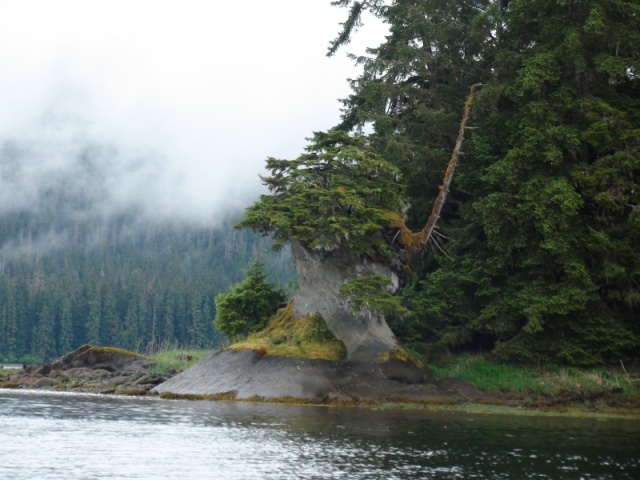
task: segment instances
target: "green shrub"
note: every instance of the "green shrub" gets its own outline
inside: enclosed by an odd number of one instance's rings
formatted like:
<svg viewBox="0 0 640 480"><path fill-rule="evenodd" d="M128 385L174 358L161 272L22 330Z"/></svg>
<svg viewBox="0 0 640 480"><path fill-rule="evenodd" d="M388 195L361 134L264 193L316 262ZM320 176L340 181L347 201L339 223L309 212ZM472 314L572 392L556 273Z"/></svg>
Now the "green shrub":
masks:
<svg viewBox="0 0 640 480"><path fill-rule="evenodd" d="M262 329L266 326L269 319L286 299L283 291L267 281L267 277L265 263L259 259L255 259L245 271L245 276L242 281L231 286L230 292L225 294L218 294L215 299L216 307L216 317L213 325L221 332L233 338L237 338Z"/></svg>

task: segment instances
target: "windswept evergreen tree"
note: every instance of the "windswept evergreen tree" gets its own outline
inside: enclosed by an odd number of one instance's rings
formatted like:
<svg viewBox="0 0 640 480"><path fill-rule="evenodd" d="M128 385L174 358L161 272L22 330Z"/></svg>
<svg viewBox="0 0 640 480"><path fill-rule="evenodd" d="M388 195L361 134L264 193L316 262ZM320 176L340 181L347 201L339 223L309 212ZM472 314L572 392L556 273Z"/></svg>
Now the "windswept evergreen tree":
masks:
<svg viewBox="0 0 640 480"><path fill-rule="evenodd" d="M247 209L244 218L236 227L250 227L259 232L274 235L276 248L294 239L311 250L330 251L341 248L347 248L372 258L391 258L391 252L383 235L391 223L390 212L402 214L405 209L402 185L399 181L400 171L368 146L364 138L350 135L338 129L325 132L316 132L306 152L294 160L267 159L267 168L272 174L262 180L272 193L260 197L259 201Z"/></svg>

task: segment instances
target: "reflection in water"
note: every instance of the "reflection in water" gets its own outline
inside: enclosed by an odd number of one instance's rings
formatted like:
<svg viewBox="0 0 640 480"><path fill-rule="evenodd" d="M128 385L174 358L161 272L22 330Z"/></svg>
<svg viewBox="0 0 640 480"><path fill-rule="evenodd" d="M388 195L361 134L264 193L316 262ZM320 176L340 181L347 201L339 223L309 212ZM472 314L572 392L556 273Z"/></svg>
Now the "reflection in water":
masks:
<svg viewBox="0 0 640 480"><path fill-rule="evenodd" d="M263 479L401 479L640 479L640 420L603 420L468 414L415 411L373 411L366 409L300 407L238 403L169 401L154 399L131 399L102 396L0 391L0 479L194 478Z"/></svg>

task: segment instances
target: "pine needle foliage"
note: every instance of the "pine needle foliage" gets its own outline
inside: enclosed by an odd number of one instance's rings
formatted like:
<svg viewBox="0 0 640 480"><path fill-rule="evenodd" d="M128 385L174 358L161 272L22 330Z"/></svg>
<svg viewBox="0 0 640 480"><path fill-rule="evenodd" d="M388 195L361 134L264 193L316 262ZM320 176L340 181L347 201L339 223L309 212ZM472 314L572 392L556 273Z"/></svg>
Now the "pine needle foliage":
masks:
<svg viewBox="0 0 640 480"><path fill-rule="evenodd" d="M264 234L273 234L276 248L281 247L291 240L296 240L309 249L331 251L340 248L348 248L357 253L377 259L391 259L392 255L382 233L389 228L390 220L386 211L402 212L405 208L399 170L372 149L363 137L352 136L341 130L334 129L327 132L316 132L304 154L294 160L268 159L266 167L272 174L261 178L271 193L260 197L259 201L247 209L244 218L236 227L240 228L247 227Z"/></svg>
<svg viewBox="0 0 640 480"><path fill-rule="evenodd" d="M368 140L405 174L407 197L412 206L410 230L425 223L419 212L429 212L451 146L463 93L475 82L484 85L477 95L462 158L439 224L444 249L412 261L415 280L401 292L414 314L393 328L402 340L426 351L463 348L490 349L494 355L508 362L589 365L640 359L640 186L640 6L637 0L494 0L432 1L396 0L392 2L343 0L335 4L350 9L341 33L331 46L331 52L348 42L368 13L390 25L385 41L355 59L364 72L351 82L353 94L345 100L341 128L358 131L365 123L373 125Z"/></svg>
<svg viewBox="0 0 640 480"><path fill-rule="evenodd" d="M254 259L245 273L244 279L240 282L231 286L229 293L218 294L215 299L216 309L216 317L213 325L221 332L233 338L237 338L260 330L266 326L269 319L285 300L285 293L274 284L268 282L265 262L259 259Z"/></svg>

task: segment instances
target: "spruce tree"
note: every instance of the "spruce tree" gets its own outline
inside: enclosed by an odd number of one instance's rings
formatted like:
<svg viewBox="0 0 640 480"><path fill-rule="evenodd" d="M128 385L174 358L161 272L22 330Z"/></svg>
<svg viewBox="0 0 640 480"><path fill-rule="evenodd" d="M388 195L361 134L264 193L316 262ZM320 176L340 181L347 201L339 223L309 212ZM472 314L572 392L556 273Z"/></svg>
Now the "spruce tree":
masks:
<svg viewBox="0 0 640 480"><path fill-rule="evenodd" d="M333 3L351 8L343 31L331 46L331 54L354 33L364 8L385 21L391 29L383 44L356 60L365 67L362 75L352 82L353 94L346 100L342 127L351 130L373 121L369 144L406 174L410 220L428 214L445 162L445 145L451 145L459 99L471 83L483 83L472 118L473 132L466 144L458 176L441 222L441 233L452 239L443 252L413 262L414 280L402 294L414 312L412 320L393 324L402 335L414 342L451 347L466 345L493 347L500 358L519 361L551 361L585 364L622 359L639 352L639 259L638 198L640 110L639 99L640 6L634 1L555 1L415 2L410 0L358 2L346 0Z"/></svg>
<svg viewBox="0 0 640 480"><path fill-rule="evenodd" d="M88 316L85 324L86 332L86 336L85 336L87 343L95 345L101 345L101 339L102 309L102 301L100 287L97 285L91 293L91 296L88 302Z"/></svg>
<svg viewBox="0 0 640 480"><path fill-rule="evenodd" d="M479 97L475 126L456 187L467 196L461 207L462 221L450 218L447 234L457 241L450 246L449 257L440 259L440 267L418 284L418 294L409 294L427 324L424 332L444 345L453 346L485 339L496 341L495 355L506 360L535 362L546 361L587 364L624 359L638 351L640 336L636 319L640 313L638 299L639 234L637 221L640 123L638 61L639 20L637 2L535 2L511 1L501 16L501 28L492 65L493 74Z"/></svg>
<svg viewBox="0 0 640 480"><path fill-rule="evenodd" d="M283 291L273 284L268 282L265 262L259 259L254 259L245 271L245 275L242 281L236 284L232 285L229 292L218 294L215 298L216 314L214 325L217 330L232 338L237 338L262 329L266 326L268 320L275 312L277 308L285 299Z"/></svg>
<svg viewBox="0 0 640 480"><path fill-rule="evenodd" d="M66 298L62 301L59 319L59 324L58 349L61 354L65 354L72 351L74 344L74 333L72 319L72 309L70 300Z"/></svg>

